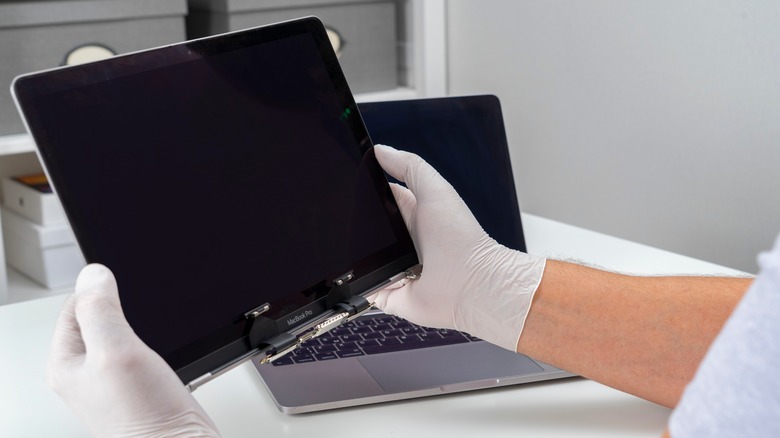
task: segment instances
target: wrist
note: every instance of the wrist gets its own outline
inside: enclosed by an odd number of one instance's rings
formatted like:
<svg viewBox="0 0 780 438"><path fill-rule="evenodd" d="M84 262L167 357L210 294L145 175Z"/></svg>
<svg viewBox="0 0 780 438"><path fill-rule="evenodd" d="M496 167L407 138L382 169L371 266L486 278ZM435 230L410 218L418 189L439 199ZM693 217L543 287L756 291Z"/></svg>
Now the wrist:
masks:
<svg viewBox="0 0 780 438"><path fill-rule="evenodd" d="M471 276L473 279L455 317L455 322L458 329L468 332L489 342L511 351L517 351L517 344L522 331L535 293L540 283L545 267L546 259L529 255L494 243L491 247L479 253L479 274Z"/></svg>

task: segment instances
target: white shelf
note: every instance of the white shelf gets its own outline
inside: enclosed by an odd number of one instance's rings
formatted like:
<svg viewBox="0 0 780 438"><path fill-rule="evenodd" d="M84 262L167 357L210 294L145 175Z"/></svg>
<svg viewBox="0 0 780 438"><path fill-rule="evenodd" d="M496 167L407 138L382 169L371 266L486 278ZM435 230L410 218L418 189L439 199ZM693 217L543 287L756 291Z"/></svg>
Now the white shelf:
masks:
<svg viewBox="0 0 780 438"><path fill-rule="evenodd" d="M8 155L31 152L35 152L35 145L31 137L27 134L14 134L10 135L4 135L0 136L0 156Z"/></svg>
<svg viewBox="0 0 780 438"><path fill-rule="evenodd" d="M354 95L355 99L357 103L366 102L370 102L392 100L412 99L420 96L415 89L407 87L400 87L395 89L372 92L361 93Z"/></svg>
<svg viewBox="0 0 780 438"><path fill-rule="evenodd" d="M0 135L0 176L30 173L36 169L40 170L40 166L36 157L27 154L35 152L35 145L31 137L27 134L13 134L11 135ZM8 286L7 294L0 293L0 305L32 300L68 292L68 288L50 290L36 283L13 268L6 266ZM0 243L3 238L0 234ZM0 260L4 260L1 254ZM1 246L0 250L5 250Z"/></svg>

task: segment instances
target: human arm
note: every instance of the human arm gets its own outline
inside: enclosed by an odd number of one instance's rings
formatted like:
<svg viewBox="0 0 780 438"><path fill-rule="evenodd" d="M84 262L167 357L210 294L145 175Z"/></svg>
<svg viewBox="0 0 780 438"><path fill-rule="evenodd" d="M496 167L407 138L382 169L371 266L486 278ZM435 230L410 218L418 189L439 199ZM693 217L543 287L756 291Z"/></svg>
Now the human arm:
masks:
<svg viewBox="0 0 780 438"><path fill-rule="evenodd" d="M564 262L549 260L526 321L517 351L607 385L668 407L675 406L685 386L691 379L708 348L752 280L747 278L702 277L644 277L624 275Z"/></svg>
<svg viewBox="0 0 780 438"><path fill-rule="evenodd" d="M78 277L74 294L67 298L56 325L47 371L47 381L95 437L171 437L175 436L218 437L219 433L209 418L165 361L141 341L129 326L121 310L116 282L110 270L103 266L93 264L84 268Z"/></svg>
<svg viewBox="0 0 780 438"><path fill-rule="evenodd" d="M423 265L422 278L394 290L385 290L377 295L376 302L380 308L420 324L458 328L507 348L668 406L673 406L709 344L751 280L692 277L631 277L552 260L547 261L502 247L487 236L451 187L429 166L414 155L377 146L376 156L385 170L396 178L407 183L409 189L393 185L393 191L412 235ZM651 357L654 366L633 367L644 356ZM459 318L460 313L472 314L472 319Z"/></svg>

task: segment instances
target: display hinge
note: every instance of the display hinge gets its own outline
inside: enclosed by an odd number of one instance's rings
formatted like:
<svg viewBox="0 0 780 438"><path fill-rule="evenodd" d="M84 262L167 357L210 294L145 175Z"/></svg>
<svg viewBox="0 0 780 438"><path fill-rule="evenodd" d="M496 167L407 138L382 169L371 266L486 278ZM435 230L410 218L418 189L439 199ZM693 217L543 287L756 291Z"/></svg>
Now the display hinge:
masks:
<svg viewBox="0 0 780 438"><path fill-rule="evenodd" d="M318 324L311 329L301 334L296 337L290 334L281 335L273 339L269 342L271 348L267 351L266 356L258 360L262 364L268 364L282 357L296 349L306 342L332 330L333 329L362 315L371 309L374 303L370 303L364 298L359 296L355 296L346 302L338 303L336 307L343 311L333 316Z"/></svg>
<svg viewBox="0 0 780 438"><path fill-rule="evenodd" d="M416 280L420 278L422 274L423 267L422 264L418 264L414 266L413 266L405 271L404 274L405 274L405 278L409 280Z"/></svg>

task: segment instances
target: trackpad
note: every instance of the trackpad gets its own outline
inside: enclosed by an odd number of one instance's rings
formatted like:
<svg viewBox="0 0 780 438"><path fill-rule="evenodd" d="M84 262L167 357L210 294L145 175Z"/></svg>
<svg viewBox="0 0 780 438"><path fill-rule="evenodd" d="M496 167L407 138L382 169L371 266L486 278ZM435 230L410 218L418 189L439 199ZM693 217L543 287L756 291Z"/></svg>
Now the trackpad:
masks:
<svg viewBox="0 0 780 438"><path fill-rule="evenodd" d="M543 371L541 367L525 356L508 351L485 342L473 343L409 351L360 357L360 361L366 369L387 392L394 393L487 379L511 377L526 374L533 374Z"/></svg>

